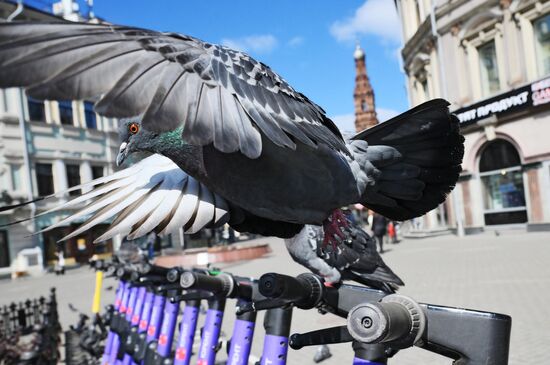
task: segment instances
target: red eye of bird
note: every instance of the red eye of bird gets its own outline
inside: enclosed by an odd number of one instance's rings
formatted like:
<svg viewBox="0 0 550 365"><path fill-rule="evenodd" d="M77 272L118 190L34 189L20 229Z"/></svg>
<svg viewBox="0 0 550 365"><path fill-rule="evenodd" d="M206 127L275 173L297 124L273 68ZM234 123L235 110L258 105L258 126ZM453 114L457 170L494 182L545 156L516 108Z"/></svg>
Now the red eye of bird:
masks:
<svg viewBox="0 0 550 365"><path fill-rule="evenodd" d="M139 131L139 125L136 123L131 123L128 128L129 128L130 133L135 134Z"/></svg>

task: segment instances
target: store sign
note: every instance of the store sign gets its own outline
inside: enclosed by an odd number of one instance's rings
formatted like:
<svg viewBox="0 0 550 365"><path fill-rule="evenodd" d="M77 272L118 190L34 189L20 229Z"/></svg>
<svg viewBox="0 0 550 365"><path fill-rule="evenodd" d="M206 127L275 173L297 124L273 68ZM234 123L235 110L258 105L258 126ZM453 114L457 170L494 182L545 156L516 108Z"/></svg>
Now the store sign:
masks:
<svg viewBox="0 0 550 365"><path fill-rule="evenodd" d="M482 101L473 105L463 108L454 111L462 124L470 124L494 115L498 116L520 111L530 107L534 107L550 103L550 77L533 83Z"/></svg>

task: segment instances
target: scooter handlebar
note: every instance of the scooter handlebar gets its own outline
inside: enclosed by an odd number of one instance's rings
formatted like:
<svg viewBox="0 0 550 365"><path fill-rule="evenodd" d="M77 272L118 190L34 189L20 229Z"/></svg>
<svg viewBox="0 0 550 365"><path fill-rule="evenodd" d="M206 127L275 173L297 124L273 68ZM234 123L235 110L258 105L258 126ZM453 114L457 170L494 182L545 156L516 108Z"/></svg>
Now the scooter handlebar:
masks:
<svg viewBox="0 0 550 365"><path fill-rule="evenodd" d="M230 296L232 293L235 286L235 280L231 275L223 273L214 276L190 271L186 271L180 275L180 286L185 289L196 289L210 292L222 296Z"/></svg>
<svg viewBox="0 0 550 365"><path fill-rule="evenodd" d="M379 302L362 303L354 307L349 311L347 319L347 327L349 332L354 339L360 342L373 344L376 343L390 343L395 344L397 348L403 348L411 346L420 339L424 331L426 322L424 313L420 305L410 298L402 295L394 294L385 297Z"/></svg>
<svg viewBox="0 0 550 365"><path fill-rule="evenodd" d="M320 279L315 275L307 273L295 277L274 273L267 273L260 277L258 286L261 294L267 298L278 299L289 303L293 303L299 307L304 309L314 307L322 298L324 286Z"/></svg>

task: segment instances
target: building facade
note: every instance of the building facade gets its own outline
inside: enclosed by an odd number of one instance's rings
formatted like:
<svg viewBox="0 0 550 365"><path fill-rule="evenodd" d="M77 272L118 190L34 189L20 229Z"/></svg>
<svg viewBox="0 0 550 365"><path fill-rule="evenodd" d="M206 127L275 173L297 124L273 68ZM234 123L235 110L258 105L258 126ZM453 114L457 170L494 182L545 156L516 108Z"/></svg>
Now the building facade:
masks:
<svg viewBox="0 0 550 365"><path fill-rule="evenodd" d="M375 99L373 90L367 73L366 64L366 58L365 53L358 43L354 53L354 57L356 69L356 74L354 94L355 118L355 123L356 133L376 125L378 122L375 106Z"/></svg>
<svg viewBox="0 0 550 365"><path fill-rule="evenodd" d="M427 224L432 227L448 225L467 232L498 227L523 226L530 230L550 229L550 142L545 138L550 132L550 1L534 0L396 0L396 6L401 20L404 42L402 56L411 107L435 97L443 97L451 102L451 108L460 120L461 130L466 138L463 171L456 189L441 209L428 215Z"/></svg>
<svg viewBox="0 0 550 365"><path fill-rule="evenodd" d="M113 172L113 162L118 151L118 121L97 115L93 110L93 104L88 101L39 101L28 98L21 89L0 89L0 206L26 201L37 197L49 195ZM40 246L44 256L44 264L51 263L55 258L55 249L63 249L67 262L86 262L91 255L112 252L113 241L94 246L93 239L107 226L101 226L92 231L70 240L58 246L56 241L76 228L68 225L39 235L32 236L36 231L57 222L70 213L80 209L85 205L70 211L43 215L33 221L0 228L0 275L10 272L10 264L20 250ZM0 225L40 214L79 193L76 191L14 210L0 213ZM5 19L15 13L17 20L48 20L57 19L54 15L26 6L16 13L16 4L10 3L0 3L0 18Z"/></svg>

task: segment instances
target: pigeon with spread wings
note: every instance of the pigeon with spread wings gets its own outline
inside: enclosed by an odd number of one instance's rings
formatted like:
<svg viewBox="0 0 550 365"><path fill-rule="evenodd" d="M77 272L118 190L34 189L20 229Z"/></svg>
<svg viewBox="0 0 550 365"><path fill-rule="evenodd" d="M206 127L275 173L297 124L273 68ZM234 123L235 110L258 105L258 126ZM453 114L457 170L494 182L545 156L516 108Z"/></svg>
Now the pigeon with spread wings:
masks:
<svg viewBox="0 0 550 365"><path fill-rule="evenodd" d="M0 23L0 87L23 86L31 97L42 99L94 99L96 112L111 117L137 118L124 131L117 162L122 163L131 153L145 151L166 156L180 168L226 202L230 217L229 223L238 230L290 238L299 233L306 224L324 225L325 243L338 244L343 223L339 207L355 203L361 203L393 220L406 220L423 214L442 203L458 179L463 152L463 138L460 134L456 117L449 113L447 101L441 100L430 101L345 141L334 124L320 107L298 92L267 66L240 52L183 35L115 25L72 23Z"/></svg>

